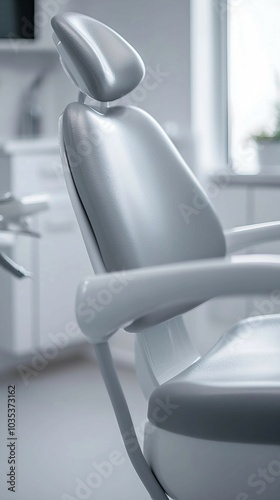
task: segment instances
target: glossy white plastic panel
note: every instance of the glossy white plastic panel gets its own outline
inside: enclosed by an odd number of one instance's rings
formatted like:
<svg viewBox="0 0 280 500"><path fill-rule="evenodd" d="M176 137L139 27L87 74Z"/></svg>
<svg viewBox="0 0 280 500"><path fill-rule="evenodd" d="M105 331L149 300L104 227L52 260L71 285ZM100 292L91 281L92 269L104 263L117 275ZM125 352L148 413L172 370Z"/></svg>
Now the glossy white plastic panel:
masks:
<svg viewBox="0 0 280 500"><path fill-rule="evenodd" d="M280 240L280 221L274 221L265 223L236 227L225 231L224 233L226 241L227 252L228 254L240 251L253 246L274 241Z"/></svg>
<svg viewBox="0 0 280 500"><path fill-rule="evenodd" d="M145 456L156 476L170 497L179 500L218 500L222 499L237 500L252 500L256 498L262 498L266 500L279 500L279 482L280 446L218 442L191 438L163 430L156 427L149 422L145 428L144 451ZM267 473L266 480L261 476L264 469Z"/></svg>

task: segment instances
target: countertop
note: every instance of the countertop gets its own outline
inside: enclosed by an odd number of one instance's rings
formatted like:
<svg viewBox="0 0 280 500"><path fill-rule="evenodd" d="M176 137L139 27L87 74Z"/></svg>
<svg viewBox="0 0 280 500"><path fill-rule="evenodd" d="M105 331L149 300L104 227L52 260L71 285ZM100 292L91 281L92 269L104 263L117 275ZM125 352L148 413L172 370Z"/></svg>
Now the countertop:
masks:
<svg viewBox="0 0 280 500"><path fill-rule="evenodd" d="M262 171L256 174L247 174L235 173L230 170L226 171L222 173L214 173L210 176L212 181L219 185L225 183L225 178L228 185L234 187L246 187L250 188L259 187L272 187L280 188L280 164L279 167L267 167L262 173Z"/></svg>
<svg viewBox="0 0 280 500"><path fill-rule="evenodd" d="M59 153L59 142L58 138L37 138L35 139L14 139L0 142L0 155L5 156L25 155L40 154L46 154L44 153L52 154Z"/></svg>

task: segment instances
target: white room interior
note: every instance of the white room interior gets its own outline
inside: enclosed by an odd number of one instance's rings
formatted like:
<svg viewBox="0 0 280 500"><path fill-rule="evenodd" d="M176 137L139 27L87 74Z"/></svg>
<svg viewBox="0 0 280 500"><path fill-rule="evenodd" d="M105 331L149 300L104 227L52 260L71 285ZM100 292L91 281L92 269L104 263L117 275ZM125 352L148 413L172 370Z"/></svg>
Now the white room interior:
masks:
<svg viewBox="0 0 280 500"><path fill-rule="evenodd" d="M147 68L146 79L125 102L145 109L162 125L207 192L225 229L237 226L279 220L279 165L259 165L257 146L251 137L274 128L275 117L271 108L277 104L278 79L276 54L280 46L279 34L275 34L275 20L280 20L278 0L268 0L272 12L267 13L262 31L258 31L264 2L258 0L254 18L249 17L254 0L228 1L223 0L52 0L37 0L37 40L32 44L19 40L0 40L0 157L1 195L8 191L18 197L46 193L50 199L49 209L33 218L32 228L42 234L41 240L28 240L23 236L12 237L7 254L34 274L32 280L16 281L0 267L1 288L0 293L0 422L5 421L6 386L16 383L18 392L19 476L17 497L21 500L50 499L72 500L87 499L106 500L113 491L116 498L142 500L149 498L127 458L90 344L80 332L75 318L75 298L78 284L93 272L65 186L59 153L58 120L67 103L77 100L77 91L62 70L52 38L51 17L59 12L74 11L86 14L108 25L122 35L139 52ZM214 299L186 314L184 318L188 332L199 354L205 354L229 327L244 317L279 313L280 305L260 296ZM136 380L134 364L134 335L120 331L112 340L113 351L140 437L145 418L146 404ZM246 31L250 26L256 41L266 40L263 58L268 68L250 101L242 92L242 76L246 80L246 72L237 78L238 69L246 67L246 53L238 68L241 40L246 40ZM84 498L74 492L80 478L85 483L93 464L108 460L112 451L118 452L120 464L95 489L84 491ZM25 137L25 128L30 113L35 113L39 130L37 137ZM279 254L280 244L270 243L253 248L250 253ZM0 478L0 497L9 500L6 491ZM250 71L258 71L255 54ZM43 76L34 91L32 84L38 76ZM0 454L0 471L5 467L5 458ZM274 35L271 41L268 35L270 21ZM234 46L235 28L239 39ZM251 111L257 104L256 119ZM231 14L231 33L227 30ZM0 433L0 442L6 438Z"/></svg>

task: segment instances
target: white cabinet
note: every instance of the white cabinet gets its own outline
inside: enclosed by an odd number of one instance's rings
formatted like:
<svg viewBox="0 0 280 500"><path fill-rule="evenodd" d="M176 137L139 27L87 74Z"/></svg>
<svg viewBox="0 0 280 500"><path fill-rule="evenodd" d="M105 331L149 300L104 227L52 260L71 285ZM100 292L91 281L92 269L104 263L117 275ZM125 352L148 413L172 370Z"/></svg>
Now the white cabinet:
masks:
<svg viewBox="0 0 280 500"><path fill-rule="evenodd" d="M35 341L35 337L37 333L34 328L34 312L33 308L34 286L34 281L29 279L19 280L14 278L0 267L0 281L1 285L0 290L0 349L11 352L18 353L26 353L32 349ZM35 271L33 263L34 250L34 246L33 242L29 242L25 237L20 236L15 238L12 247L2 248L11 258L33 272Z"/></svg>
<svg viewBox="0 0 280 500"><path fill-rule="evenodd" d="M51 192L51 209L40 216L39 227L42 237L38 244L38 280L39 288L38 293L40 298L39 303L39 318L40 346L50 342L50 339L66 331L69 324L76 322L75 315L75 298L78 285L84 277L92 274L92 270L78 226L66 191ZM79 336L69 338L72 342L79 340Z"/></svg>
<svg viewBox="0 0 280 500"><path fill-rule="evenodd" d="M92 274L92 269L75 217L61 172L59 155L57 146L39 148L15 148L4 153L0 159L0 168L1 192L8 190L16 196L32 194L47 193L50 197L50 209L34 217L33 225L42 235L40 241L23 236L17 237L14 246L6 252L17 262L23 265L33 273L33 279L18 280L0 269L1 286L0 291L0 349L18 354L26 354L50 345L56 336L60 338L61 334L68 335L67 345L78 342L83 338L76 327L75 310L75 299L77 287L84 277Z"/></svg>

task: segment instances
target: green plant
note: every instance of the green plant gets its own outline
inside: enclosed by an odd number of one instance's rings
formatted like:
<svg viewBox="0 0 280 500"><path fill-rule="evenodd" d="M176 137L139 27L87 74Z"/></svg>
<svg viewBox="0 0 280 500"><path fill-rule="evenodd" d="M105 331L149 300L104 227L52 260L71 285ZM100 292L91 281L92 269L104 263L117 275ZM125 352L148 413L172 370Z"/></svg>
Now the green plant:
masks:
<svg viewBox="0 0 280 500"><path fill-rule="evenodd" d="M275 107L275 115L276 121L275 126L271 131L265 130L262 131L258 134L252 136L253 140L259 143L268 142L275 142L280 141L280 103L278 102Z"/></svg>
<svg viewBox="0 0 280 500"><path fill-rule="evenodd" d="M257 135L253 136L252 135L253 140L260 143L263 142L275 142L280 141L280 131L271 135L264 131Z"/></svg>

